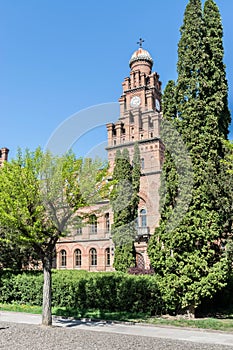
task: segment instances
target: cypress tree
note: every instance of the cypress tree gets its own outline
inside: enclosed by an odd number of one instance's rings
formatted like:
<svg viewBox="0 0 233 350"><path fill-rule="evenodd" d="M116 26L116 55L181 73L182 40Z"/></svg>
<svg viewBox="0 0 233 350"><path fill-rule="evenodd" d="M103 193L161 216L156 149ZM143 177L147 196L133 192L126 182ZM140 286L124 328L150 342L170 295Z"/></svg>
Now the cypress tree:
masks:
<svg viewBox="0 0 233 350"><path fill-rule="evenodd" d="M188 202L181 201L184 210L181 218L176 216L181 221L177 227L168 226L168 220L176 205L181 190L180 185L186 178L177 168L177 159L167 151L163 169L162 184L166 189L161 197L161 219L159 228L155 231L155 236L150 240L148 252L157 277L160 281L168 309L178 312L183 308L193 312L203 297L211 296L224 285L228 271L228 263L222 248L224 237L226 215L224 209L220 210L220 204L226 195L221 178L221 160L224 156L221 139L223 134L226 138L229 120L229 115L227 111L226 95L222 94L222 101L217 110L215 104L217 97L217 81L214 73L222 75L222 86L226 83L225 72L219 69L221 59L216 64L213 72L213 61L218 61L213 58L214 44L208 37L208 27L207 22L211 24L209 6L213 1L207 0L204 16L200 0L190 0L185 10L184 23L181 29L181 37L178 47L178 77L176 86L170 82L165 90L164 101L164 116L179 132L186 146L192 161L193 182L189 190L191 195L189 207L186 208ZM181 166L188 175L187 166L184 161ZM219 48L222 39L220 30L218 38ZM187 191L188 182L184 181L184 187ZM213 74L213 81L209 81ZM221 91L227 91L224 87Z"/></svg>
<svg viewBox="0 0 233 350"><path fill-rule="evenodd" d="M165 150L165 161L163 167L163 171L161 176L160 197L160 213L165 222L167 220L165 219L170 217L171 213L174 209L175 204L174 200L178 194L178 176L174 162L172 156L167 147ZM177 113L176 109L175 90L175 81L169 81L164 91L163 98L163 120L166 121L171 125L178 128L176 115ZM161 139L167 136L169 140L173 140L173 130L165 130L165 128L162 128L165 132Z"/></svg>
<svg viewBox="0 0 233 350"><path fill-rule="evenodd" d="M115 183L111 196L111 203L114 214L114 222L112 226L112 233L115 246L114 259L114 266L116 270L125 271L130 267L134 267L136 262L136 254L134 246L134 241L137 233L136 230L135 220L137 216L139 198L138 194L140 181L140 155L137 143L135 146L134 153L133 166L131 166L128 149L125 148L122 153L117 150L115 161L115 165L113 173L113 179Z"/></svg>
<svg viewBox="0 0 233 350"><path fill-rule="evenodd" d="M225 65L223 61L224 54L223 41L223 30L220 13L216 3L212 0L206 0L204 7L203 15L205 27L205 40L206 50L208 57L209 64L205 67L208 71L206 75L208 79L205 80L206 88L204 92L208 97L207 98L208 108L218 117L220 136L226 139L229 131L229 125L231 121L230 113L228 107L228 88L225 69Z"/></svg>
<svg viewBox="0 0 233 350"><path fill-rule="evenodd" d="M131 208L132 208L132 219L134 220L137 218L138 214L138 206L140 198L139 197L140 183L141 167L140 152L138 143L136 142L134 146L133 164L132 171L132 188L133 192Z"/></svg>
<svg viewBox="0 0 233 350"><path fill-rule="evenodd" d="M203 87L203 92L205 97L206 117L209 123L210 135L214 136L209 138L213 149L213 142L215 142L216 153L211 152L215 157L215 167L212 167L211 176L209 175L210 191L216 200L215 206L221 214L223 228L225 235L230 232L232 223L231 202L232 201L229 188L231 188L231 180L224 160L227 156L227 151L225 145L225 141L229 132L229 127L231 120L230 112L228 106L228 86L226 76L225 65L223 60L224 56L223 39L223 29L219 10L216 4L213 0L206 0L204 6L203 15L205 27L205 36L204 40L207 57L209 64L205 66L205 83ZM215 119L215 128L212 121L214 115Z"/></svg>

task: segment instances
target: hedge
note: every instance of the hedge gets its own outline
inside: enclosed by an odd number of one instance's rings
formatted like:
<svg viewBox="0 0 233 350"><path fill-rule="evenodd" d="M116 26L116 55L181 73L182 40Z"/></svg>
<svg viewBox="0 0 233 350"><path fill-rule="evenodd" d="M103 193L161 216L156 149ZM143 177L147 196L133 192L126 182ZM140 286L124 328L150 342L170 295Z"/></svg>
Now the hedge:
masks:
<svg viewBox="0 0 233 350"><path fill-rule="evenodd" d="M52 305L58 307L65 307L69 309L83 310L84 309L99 309L103 311L127 311L148 313L152 315L163 312L163 302L154 276L144 275L132 275L116 272L93 273L84 271L66 270L54 270L52 273ZM42 305L43 273L38 271L28 271L16 273L8 271L0 271L0 303L13 303L33 305Z"/></svg>

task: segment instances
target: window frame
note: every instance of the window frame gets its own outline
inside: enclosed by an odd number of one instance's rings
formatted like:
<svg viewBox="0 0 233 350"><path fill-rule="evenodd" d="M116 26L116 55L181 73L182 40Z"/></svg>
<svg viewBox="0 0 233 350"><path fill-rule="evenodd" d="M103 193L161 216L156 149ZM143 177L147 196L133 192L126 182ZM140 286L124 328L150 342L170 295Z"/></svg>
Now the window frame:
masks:
<svg viewBox="0 0 233 350"><path fill-rule="evenodd" d="M78 225L76 230L76 234L78 235L82 235L82 218L79 216L78 215L77 222L78 220Z"/></svg>
<svg viewBox="0 0 233 350"><path fill-rule="evenodd" d="M77 248L76 250L75 248L74 255L74 264L76 268L81 267L82 265L82 253L81 249ZM80 264L77 263L77 261L80 261Z"/></svg>
<svg viewBox="0 0 233 350"><path fill-rule="evenodd" d="M60 267L64 268L67 267L67 253L65 249L62 249L60 252Z"/></svg>
<svg viewBox="0 0 233 350"><path fill-rule="evenodd" d="M94 213L93 215L91 215L89 219L90 225L90 233L93 234L97 234L98 225L97 221L97 217Z"/></svg>
<svg viewBox="0 0 233 350"><path fill-rule="evenodd" d="M144 170L145 168L145 159L143 158L141 158L141 169Z"/></svg>
<svg viewBox="0 0 233 350"><path fill-rule="evenodd" d="M105 266L107 267L111 266L111 256L110 247L107 247L105 250Z"/></svg>
<svg viewBox="0 0 233 350"><path fill-rule="evenodd" d="M90 267L91 266L97 266L97 249L95 248L90 248L89 255L90 262L89 260Z"/></svg>
<svg viewBox="0 0 233 350"><path fill-rule="evenodd" d="M147 212L146 208L142 208L142 210L141 208L139 213L140 219L140 223L141 227L147 227Z"/></svg>
<svg viewBox="0 0 233 350"><path fill-rule="evenodd" d="M109 213L106 213L105 216L105 229L108 234L110 231L110 217Z"/></svg>

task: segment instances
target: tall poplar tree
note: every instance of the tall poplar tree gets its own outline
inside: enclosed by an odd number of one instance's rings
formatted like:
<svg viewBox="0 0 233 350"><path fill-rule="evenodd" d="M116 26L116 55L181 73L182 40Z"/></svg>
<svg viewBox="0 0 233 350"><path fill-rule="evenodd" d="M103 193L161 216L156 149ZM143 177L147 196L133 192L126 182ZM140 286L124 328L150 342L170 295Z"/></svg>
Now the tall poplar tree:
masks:
<svg viewBox="0 0 233 350"><path fill-rule="evenodd" d="M148 251L151 261L162 287L167 307L177 312L186 309L193 314L202 297L211 296L224 285L228 271L228 262L222 248L226 237L226 228L229 229L230 223L226 225L226 211L220 204L224 202L229 204L222 179L222 173L221 161L224 157L222 142L227 133L230 120L227 105L227 88L224 68L221 72L223 54L222 45L222 33L220 29L216 34L216 38L212 40L210 36L210 28L214 16L219 26L219 14L212 0L207 0L203 12L200 0L190 0L185 11L180 41L178 47L178 62L177 66L178 76L176 85L169 83L164 98L164 115L179 132L192 160L193 182L190 188L191 200L186 212L178 226L171 229L167 224L171 211L175 208L178 196L181 190L179 180L182 175L174 167L174 160L171 154L166 155L163 175L165 190L161 198L161 218L160 225L150 242ZM214 58L215 45L214 41L218 43L219 54ZM222 89L218 92L218 84L220 80Z"/></svg>

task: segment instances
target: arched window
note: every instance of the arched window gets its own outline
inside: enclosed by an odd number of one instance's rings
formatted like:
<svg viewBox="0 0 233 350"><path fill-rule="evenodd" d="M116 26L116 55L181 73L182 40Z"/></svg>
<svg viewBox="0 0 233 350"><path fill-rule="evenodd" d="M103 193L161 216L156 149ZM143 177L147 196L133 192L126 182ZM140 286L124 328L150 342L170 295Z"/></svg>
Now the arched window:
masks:
<svg viewBox="0 0 233 350"><path fill-rule="evenodd" d="M65 251L64 249L60 251L60 263L61 267L66 267L67 263L67 256L66 249Z"/></svg>
<svg viewBox="0 0 233 350"><path fill-rule="evenodd" d="M146 227L147 225L147 214L146 209L141 209L140 212L140 219L141 227Z"/></svg>
<svg viewBox="0 0 233 350"><path fill-rule="evenodd" d="M145 165L145 163L144 158L141 158L141 169L144 169Z"/></svg>
<svg viewBox="0 0 233 350"><path fill-rule="evenodd" d="M106 232L109 232L110 230L110 220L109 213L106 213L105 216L105 226Z"/></svg>
<svg viewBox="0 0 233 350"><path fill-rule="evenodd" d="M105 251L105 264L106 266L110 266L110 248L106 248Z"/></svg>
<svg viewBox="0 0 233 350"><path fill-rule="evenodd" d="M76 249L74 255L74 262L76 267L81 267L82 259L82 254L80 249Z"/></svg>
<svg viewBox="0 0 233 350"><path fill-rule="evenodd" d="M97 266L97 252L95 248L91 248L90 251L90 265L93 266Z"/></svg>
<svg viewBox="0 0 233 350"><path fill-rule="evenodd" d="M96 234L97 232L97 219L96 215L91 215L90 218L89 223L90 221L90 233L92 234Z"/></svg>

